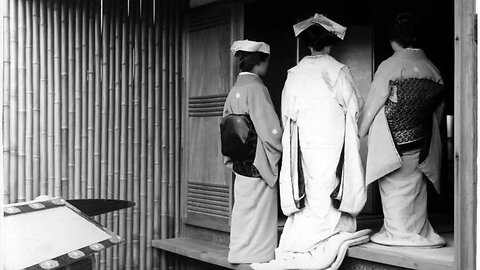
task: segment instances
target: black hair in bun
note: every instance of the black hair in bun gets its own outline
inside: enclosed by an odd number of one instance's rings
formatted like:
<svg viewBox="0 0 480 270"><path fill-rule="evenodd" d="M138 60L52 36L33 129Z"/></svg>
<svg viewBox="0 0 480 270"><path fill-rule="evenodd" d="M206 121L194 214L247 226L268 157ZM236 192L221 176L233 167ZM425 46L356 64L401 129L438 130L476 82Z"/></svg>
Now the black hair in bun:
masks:
<svg viewBox="0 0 480 270"><path fill-rule="evenodd" d="M395 21L390 30L389 37L390 41L394 41L404 48L412 47L416 47L418 44L418 28L419 24L411 13L405 13L401 13L397 16Z"/></svg>
<svg viewBox="0 0 480 270"><path fill-rule="evenodd" d="M239 58L239 65L240 71L244 72L248 72L252 71L255 66L256 65L267 60L269 56L270 55L262 52L255 52L239 51L235 52L235 56Z"/></svg>
<svg viewBox="0 0 480 270"><path fill-rule="evenodd" d="M299 37L307 46L312 48L316 51L322 51L325 47L334 45L340 41L342 41L332 32L330 32L321 26L317 25L312 25L302 32Z"/></svg>

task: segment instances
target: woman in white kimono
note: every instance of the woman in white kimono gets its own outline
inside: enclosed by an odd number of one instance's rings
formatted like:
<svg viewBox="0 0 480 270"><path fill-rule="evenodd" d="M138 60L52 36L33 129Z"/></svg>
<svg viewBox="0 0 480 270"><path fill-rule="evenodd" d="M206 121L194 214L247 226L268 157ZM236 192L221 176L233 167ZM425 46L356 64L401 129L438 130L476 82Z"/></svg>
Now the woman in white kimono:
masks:
<svg viewBox="0 0 480 270"><path fill-rule="evenodd" d="M240 73L225 102L223 115L236 114L248 114L258 136L254 160L237 161L226 157L226 164L232 166L235 173L234 190L234 203L231 216L230 247L228 258L229 263L242 263L267 262L274 258L274 251L277 244L277 232L278 214L277 193L278 165L281 155L282 147L281 143L282 129L267 88L260 77L266 74L270 49L266 43L244 40L233 43L231 50L239 59Z"/></svg>
<svg viewBox="0 0 480 270"><path fill-rule="evenodd" d="M368 151L366 171L367 185L378 180L384 213L384 225L380 231L371 237L372 242L393 246L437 247L445 245L445 240L436 233L428 220L427 209L427 179L431 181L438 192L441 166L441 146L439 126L443 111L442 92L442 79L438 70L421 49L414 47L417 40L416 29L416 22L411 14L405 13L398 16L391 30L390 41L394 54L380 65L375 75L360 122L359 133L362 137L368 135ZM407 82L416 81L429 87L411 87L409 96L400 90L398 82ZM404 107L409 111L395 118L388 116Z"/></svg>
<svg viewBox="0 0 480 270"><path fill-rule="evenodd" d="M336 269L333 265L337 257L344 259L339 248L345 241L352 239L352 235L356 230L356 220L354 216L363 208L366 199L363 172L360 159L357 126L357 118L362 102L348 68L329 55L332 45L342 40L347 29L321 15L317 15L294 26L295 34L304 41L311 51L311 55L303 58L296 67L289 70L282 97L282 120L285 131L282 144L284 148L280 182L282 209L288 217L277 248L275 260L267 264L252 264L253 269ZM298 135L301 160L299 166L303 172L305 184L304 208L291 210L287 205L291 198L292 172L290 168L295 159L296 151L291 146L295 133L291 137L290 123L295 123ZM331 195L340 183L336 173L343 152L345 156L345 164L349 164L349 172L356 172L352 177L345 177L344 190L345 199L352 201L351 213L344 212L333 206ZM353 189L357 191L346 195L345 191Z"/></svg>

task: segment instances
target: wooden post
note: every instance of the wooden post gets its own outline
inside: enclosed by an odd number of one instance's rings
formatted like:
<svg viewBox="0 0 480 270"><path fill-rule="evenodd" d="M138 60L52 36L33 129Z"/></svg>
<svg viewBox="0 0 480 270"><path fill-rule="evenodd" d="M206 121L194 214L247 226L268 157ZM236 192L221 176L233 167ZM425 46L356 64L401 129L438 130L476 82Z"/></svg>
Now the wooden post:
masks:
<svg viewBox="0 0 480 270"><path fill-rule="evenodd" d="M477 245L477 181L478 177L477 160L478 151L477 147L478 137L477 129L478 125L477 114L478 110L477 67L477 32L474 0L460 0L455 2L455 96L454 111L455 119L454 123L455 179L455 228L454 232L455 262L455 269L476 269Z"/></svg>

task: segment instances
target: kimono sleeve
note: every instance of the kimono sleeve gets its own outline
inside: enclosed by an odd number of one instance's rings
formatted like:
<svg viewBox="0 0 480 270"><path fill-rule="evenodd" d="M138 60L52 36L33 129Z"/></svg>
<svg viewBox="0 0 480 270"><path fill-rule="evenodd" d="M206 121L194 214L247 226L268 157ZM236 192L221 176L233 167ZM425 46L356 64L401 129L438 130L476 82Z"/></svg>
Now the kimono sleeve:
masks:
<svg viewBox="0 0 480 270"><path fill-rule="evenodd" d="M281 152L282 148L281 142L282 130L279 120L275 111L270 97L266 87L251 88L248 98L248 106L249 114L253 123L259 139L268 151Z"/></svg>
<svg viewBox="0 0 480 270"><path fill-rule="evenodd" d="M355 117L357 122L359 112L362 108L364 104L363 98L362 98L360 93L348 68L344 67L340 72L339 76L335 85L336 92L339 99L341 99L342 106L344 106L344 109L352 113Z"/></svg>

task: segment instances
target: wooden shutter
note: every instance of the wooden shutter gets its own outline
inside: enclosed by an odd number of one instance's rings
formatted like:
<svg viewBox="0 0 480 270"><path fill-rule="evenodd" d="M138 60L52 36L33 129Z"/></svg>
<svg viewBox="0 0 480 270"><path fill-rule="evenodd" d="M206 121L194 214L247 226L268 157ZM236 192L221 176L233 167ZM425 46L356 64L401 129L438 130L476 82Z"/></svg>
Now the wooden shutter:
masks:
<svg viewBox="0 0 480 270"><path fill-rule="evenodd" d="M186 57L185 61L186 81L186 89L184 113L183 167L185 174L183 192L183 219L185 223L206 228L224 231L228 231L231 206L231 194L232 172L224 166L220 148L219 124L221 120L224 102L237 74L230 48L233 41L239 39L243 36L243 24L241 19L243 15L243 7L238 4L228 4L192 9L189 13L186 20Z"/></svg>

